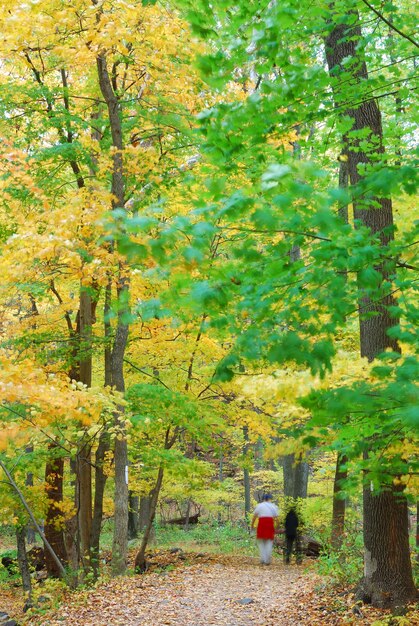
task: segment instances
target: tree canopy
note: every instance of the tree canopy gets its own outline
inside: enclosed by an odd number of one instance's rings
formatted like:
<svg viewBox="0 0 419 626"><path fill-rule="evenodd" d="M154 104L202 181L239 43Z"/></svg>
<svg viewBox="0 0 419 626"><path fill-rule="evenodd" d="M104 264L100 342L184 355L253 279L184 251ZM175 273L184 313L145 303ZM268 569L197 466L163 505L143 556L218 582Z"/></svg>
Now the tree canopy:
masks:
<svg viewBox="0 0 419 626"><path fill-rule="evenodd" d="M363 496L365 568L361 597L379 606L408 601L415 597L409 553L407 512L417 493L418 364L417 359L417 222L413 207L417 186L417 139L415 14L410 0L382 3L360 0L257 2L178 0L171 2L79 0L35 0L24 4L13 1L1 10L0 75L0 283L0 455L37 518L47 517L45 536L58 557L72 569L98 573L100 530L104 514L114 517L113 572L121 575L126 570L129 514L134 497L148 498L149 512L136 567L144 568L144 553L158 510L159 495L182 494L188 521L193 500L220 514L220 502L240 484L249 514L251 473L253 499L262 483L256 473L281 472L286 483L286 457L295 473L305 464L338 460L336 489L342 498ZM4 520L24 527L29 521L17 490L1 483ZM398 528L400 542L391 547L392 525Z"/></svg>

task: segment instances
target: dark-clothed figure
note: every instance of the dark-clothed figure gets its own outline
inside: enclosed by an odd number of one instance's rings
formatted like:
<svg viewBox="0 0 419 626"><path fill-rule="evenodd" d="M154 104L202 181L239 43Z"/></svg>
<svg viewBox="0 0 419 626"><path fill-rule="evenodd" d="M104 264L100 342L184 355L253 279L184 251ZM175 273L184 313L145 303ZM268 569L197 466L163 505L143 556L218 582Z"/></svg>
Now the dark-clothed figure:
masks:
<svg viewBox="0 0 419 626"><path fill-rule="evenodd" d="M288 513L285 520L285 531L286 541L285 562L290 564L290 560L294 545L295 545L297 562L299 562L301 558L300 551L298 530L299 524L299 520L296 511L292 508Z"/></svg>

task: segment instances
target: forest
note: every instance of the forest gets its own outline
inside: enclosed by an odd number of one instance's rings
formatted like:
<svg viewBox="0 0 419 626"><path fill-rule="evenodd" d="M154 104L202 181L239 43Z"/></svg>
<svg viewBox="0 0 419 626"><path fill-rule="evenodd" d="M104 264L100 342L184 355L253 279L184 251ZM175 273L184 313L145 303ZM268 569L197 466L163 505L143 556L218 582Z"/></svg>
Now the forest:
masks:
<svg viewBox="0 0 419 626"><path fill-rule="evenodd" d="M410 0L2 0L0 8L0 621L9 626L85 625L274 626L369 624L395 626L419 623L417 568L419 562L418 445L418 215L415 204L418 181L418 11ZM263 505L272 507L274 559L270 568L260 567L257 551L268 538L260 534ZM290 564L285 517L293 509L300 520Z"/></svg>

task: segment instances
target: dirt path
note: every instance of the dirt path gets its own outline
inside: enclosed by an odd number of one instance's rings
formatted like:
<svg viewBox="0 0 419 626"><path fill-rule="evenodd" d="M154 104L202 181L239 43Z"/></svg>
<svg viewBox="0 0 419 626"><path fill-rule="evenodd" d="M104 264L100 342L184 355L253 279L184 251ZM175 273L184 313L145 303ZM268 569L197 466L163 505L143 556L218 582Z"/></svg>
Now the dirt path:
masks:
<svg viewBox="0 0 419 626"><path fill-rule="evenodd" d="M21 592L0 598L0 609L8 610L21 626L173 626L368 626L380 619L389 618L390 612L357 605L353 594L347 589L338 589L327 586L308 564L285 566L278 557L270 567L259 566L258 560L246 557L223 556L158 550L149 558L150 570L145 574L119 578L99 583L95 589L70 591L60 587L64 595L56 598L50 581L38 589L37 612L32 615L12 610L17 599L23 605ZM405 624L419 624L419 614L413 605L404 619ZM13 606L7 602L14 598Z"/></svg>
<svg viewBox="0 0 419 626"><path fill-rule="evenodd" d="M234 564L232 556L230 562L193 564L171 571L114 580L87 594L78 606L62 606L54 615L31 618L28 623L45 626L55 626L66 624L73 626L184 626L260 626L271 623L270 614L275 611L275 626L298 626L302 624L301 619L291 621L287 615L292 610L294 593L307 583L307 576L296 566L286 567L278 563L265 567L260 566L255 559L242 559ZM277 613L283 613L282 621Z"/></svg>

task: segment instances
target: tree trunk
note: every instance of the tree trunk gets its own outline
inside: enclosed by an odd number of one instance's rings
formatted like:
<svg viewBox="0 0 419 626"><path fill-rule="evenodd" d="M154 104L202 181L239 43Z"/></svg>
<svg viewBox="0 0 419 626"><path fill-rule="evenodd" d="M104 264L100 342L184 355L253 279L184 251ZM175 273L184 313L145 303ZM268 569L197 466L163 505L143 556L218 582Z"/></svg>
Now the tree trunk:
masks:
<svg viewBox="0 0 419 626"><path fill-rule="evenodd" d="M296 500L300 498L306 499L307 495L309 470L309 465L305 462L301 461L301 454L297 460L294 453L282 457L283 459L284 497ZM293 264L301 258L301 251L299 245L292 245L289 251L289 258ZM301 158L301 151L298 142L294 142L293 151L296 158Z"/></svg>
<svg viewBox="0 0 419 626"><path fill-rule="evenodd" d="M139 515L139 530L142 531L146 528L150 515L151 499L151 495L146 496L141 496L140 500Z"/></svg>
<svg viewBox="0 0 419 626"><path fill-rule="evenodd" d="M249 443L248 426L243 426L243 432L244 442L243 451L245 459L245 463L243 471L244 489L244 502L245 520L248 525L249 522L249 518L251 511L251 496L250 475L249 470L247 466L248 459L247 458L250 448Z"/></svg>
<svg viewBox="0 0 419 626"><path fill-rule="evenodd" d="M79 367L79 380L88 387L91 387L92 377L92 308L93 306L91 294L87 288L81 285L80 292L79 312L80 318L80 330L79 334L80 340Z"/></svg>
<svg viewBox="0 0 419 626"><path fill-rule="evenodd" d="M336 466L334 482L333 497L332 527L331 534L331 544L334 549L339 549L342 544L344 530L346 506L346 499L341 497L340 496L342 489L341 484L344 479L346 479L348 474L346 466L347 461L347 457L338 453L336 461Z"/></svg>
<svg viewBox="0 0 419 626"><path fill-rule="evenodd" d="M105 340L104 357L104 387L112 387L112 330L110 319L111 313L112 285L112 280L110 276L108 276L108 280L105 289L104 314L104 336Z"/></svg>
<svg viewBox="0 0 419 626"><path fill-rule="evenodd" d="M78 575L80 560L80 542L78 516L79 503L79 488L77 478L76 459L69 459L70 480L70 484L74 491L74 502L75 514L65 522L64 537L68 566L70 571L69 583L72 588L76 588L78 584Z"/></svg>
<svg viewBox="0 0 419 626"><path fill-rule="evenodd" d="M129 503L128 526L128 535L129 539L134 539L138 537L139 527L139 496L134 493L133 491L129 491Z"/></svg>
<svg viewBox="0 0 419 626"><path fill-rule="evenodd" d="M263 467L263 462L264 444L263 440L260 436L254 446L254 464L255 470L261 470Z"/></svg>
<svg viewBox="0 0 419 626"><path fill-rule="evenodd" d="M89 570L91 563L91 547L90 542L91 536L92 514L92 483L91 460L91 446L86 443L79 451L77 457L77 473L79 500L78 515L78 522L80 541L80 554L83 567L85 571Z"/></svg>
<svg viewBox="0 0 419 626"><path fill-rule="evenodd" d="M184 530L188 531L189 527L190 515L192 500L189 498L188 497L187 503L186 510L184 518Z"/></svg>
<svg viewBox="0 0 419 626"><path fill-rule="evenodd" d="M64 462L62 457L53 458L58 447L51 443L49 446L50 459L46 462L45 477L46 487L48 502L48 507L45 522L45 527L44 531L45 537L61 563L66 562L66 553L60 507L63 497L63 478ZM46 559L46 566L49 576L58 577L62 574L55 560L50 552L46 551L45 555Z"/></svg>
<svg viewBox="0 0 419 626"><path fill-rule="evenodd" d="M347 473L346 464L348 460L346 456L337 453L336 466L334 482L332 519L331 530L331 544L334 549L340 549L342 543L344 530L346 510L346 498L340 497L342 480L347 479ZM344 160L340 162L339 171L339 187L347 190L349 182L348 162ZM349 209L347 204L339 207L339 214L345 223L349 224Z"/></svg>
<svg viewBox="0 0 419 626"><path fill-rule="evenodd" d="M96 576L98 573L98 569L100 542L100 537L103 515L103 500L107 478L106 474L104 473L103 468L106 453L110 448L110 437L105 425L105 430L101 433L95 456L95 484L94 503L90 543L91 543L92 563Z"/></svg>
<svg viewBox="0 0 419 626"><path fill-rule="evenodd" d="M410 552L405 547L409 545L408 522L408 509L406 499L401 490L398 497L397 489L384 490L378 496L370 489L364 488L364 545L365 549L364 578L360 587L360 594L365 602L381 607L402 605L416 599L417 593L412 579L410 585L411 571Z"/></svg>
<svg viewBox="0 0 419 626"><path fill-rule="evenodd" d="M92 504L92 481L91 448L90 443L84 441L78 451L76 464L79 494L78 518L80 542L80 553L83 567L86 572L91 568L91 548ZM87 288L82 285L80 289L79 312L79 373L78 380L88 387L91 387L92 373L92 298Z"/></svg>
<svg viewBox="0 0 419 626"><path fill-rule="evenodd" d="M145 529L140 549L136 556L135 563L135 570L143 573L146 569L145 552L147 547L156 513L159 494L163 482L164 470L162 466L160 466L158 472L156 483L151 493L150 510L149 518Z"/></svg>
<svg viewBox="0 0 419 626"><path fill-rule="evenodd" d="M93 515L91 529L91 545L92 563L95 576L99 575L99 562L100 538L103 515L103 500L107 478L103 470L106 453L110 450L110 437L107 424L105 424L104 429L100 434L98 446L95 456L95 488L93 510ZM112 281L109 276L105 289L104 314L104 335L105 339L104 360L104 386L109 388L112 384L112 352L111 348L112 334L112 330L110 321Z"/></svg>
<svg viewBox="0 0 419 626"><path fill-rule="evenodd" d="M307 498L308 487L309 469L309 464L306 462L301 460L301 456L295 463L294 476L294 493L293 495L294 499L303 499Z"/></svg>
<svg viewBox="0 0 419 626"><path fill-rule="evenodd" d="M409 553L407 505L402 493L395 487L374 494L367 485L364 489L364 542L365 554L362 593L364 599L380 607L402 604L416 598ZM336 106L340 107L343 116L352 118L354 131L369 131L369 137L363 137L364 146L369 139L372 146L370 154L359 147L359 139L353 138L350 131L344 138L344 152L347 156L350 185L356 185L363 179L358 166L372 163L372 159L384 153L383 137L380 111L375 100L364 100L355 108L343 105L348 93L340 94L338 83L334 83L334 78L349 74L355 84L367 80L368 76L366 65L360 53L362 36L358 13L352 8L351 15L354 25L348 26L341 16L332 16L334 22L325 41L327 62L332 81ZM388 336L387 330L399 322L389 312L388 307L395 304L395 300L391 294L376 302L360 290L359 300L360 310L360 353L371 361L388 348L394 351L400 351L397 342ZM354 219L370 229L372 235L378 234L384 248L393 237L393 219L391 198L376 198L372 199L358 198L354 203ZM390 279L394 269L389 263L374 268L382 273L382 281Z"/></svg>
<svg viewBox="0 0 419 626"><path fill-rule="evenodd" d="M26 543L25 539L26 531L26 526L21 527L17 526L16 528L17 550L17 555L20 573L21 575L23 589L26 597L25 602L25 610L32 606L32 586L29 565L26 552Z"/></svg>
<svg viewBox="0 0 419 626"><path fill-rule="evenodd" d="M115 465L115 481L114 504L114 531L112 549L112 572L114 576L121 575L125 572L127 564L128 536L128 511L127 456L127 442L123 434L120 438L116 437L114 453Z"/></svg>
<svg viewBox="0 0 419 626"><path fill-rule="evenodd" d="M224 479L224 455L222 443L221 441L219 451L218 475L218 479L221 485ZM217 517L218 524L222 524L222 519L221 510L218 510ZM222 506L222 502L220 499L218 502L218 506L220 507Z"/></svg>
<svg viewBox="0 0 419 626"><path fill-rule="evenodd" d="M46 549L54 560L61 576L65 577L65 571L64 567L37 521L34 515L17 484L12 475L4 463L0 460L0 466L5 474L10 484L18 496L31 521L42 540Z"/></svg>
<svg viewBox="0 0 419 626"><path fill-rule="evenodd" d="M115 481L114 512L114 532L112 552L112 575L119 575L124 573L127 563L128 537L128 483L127 479L128 461L127 443L124 419L124 408L121 404L117 409L115 416L115 423L117 431L114 452ZM111 190L113 198L112 203L112 208L123 208L125 204L125 184L123 164L123 142L121 112L119 100L114 90L108 71L106 55L104 50L96 57L99 83L100 89L106 103L112 139L113 153L112 183ZM111 358L111 383L118 392L125 392L124 373L124 356L128 338L128 325L127 320L129 293L129 281L125 265L119 261L117 290L118 300L118 318Z"/></svg>
<svg viewBox="0 0 419 626"><path fill-rule="evenodd" d="M26 540L29 545L34 544L36 540L35 529L30 523L26 527ZM33 487L33 473L29 472L26 474L25 485L28 486ZM34 446L30 445L25 448L25 454L31 454L33 451L33 447Z"/></svg>
<svg viewBox="0 0 419 626"><path fill-rule="evenodd" d="M284 489L284 496L287 498L297 499L301 498L304 499L307 497L308 485L309 467L308 463L295 458L295 454L290 454L283 457L282 465L283 463Z"/></svg>

